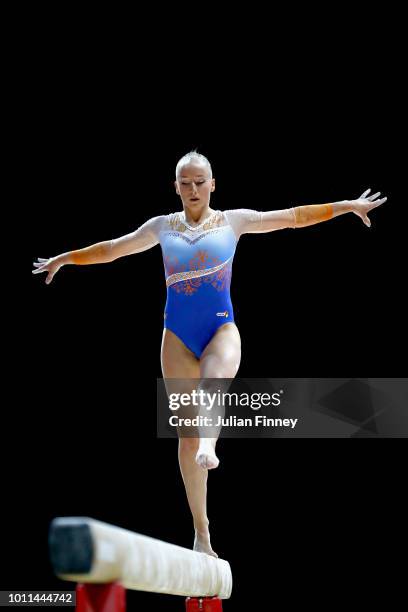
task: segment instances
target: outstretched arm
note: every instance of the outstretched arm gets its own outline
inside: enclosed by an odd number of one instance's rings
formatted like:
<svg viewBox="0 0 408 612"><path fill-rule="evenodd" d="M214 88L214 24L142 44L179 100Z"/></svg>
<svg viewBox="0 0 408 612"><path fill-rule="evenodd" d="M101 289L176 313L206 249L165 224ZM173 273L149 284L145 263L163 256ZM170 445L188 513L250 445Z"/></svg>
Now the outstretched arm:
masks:
<svg viewBox="0 0 408 612"><path fill-rule="evenodd" d="M112 240L97 243L85 248L64 253L53 258L47 259L38 258L38 262L34 262L35 269L32 274L37 274L41 272L49 272L45 282L49 284L58 270L64 265L70 264L85 265L110 262L124 256L144 251L156 245L159 241L158 236L161 224L164 216L159 216L150 219L133 232L124 236Z"/></svg>
<svg viewBox="0 0 408 612"><path fill-rule="evenodd" d="M367 215L371 210L385 202L388 198L377 199L380 193L367 197L371 190L367 189L357 200L347 200L326 204L299 206L286 209L269 211L265 212L247 209L238 209L226 211L231 225L235 232L237 237L245 233L263 233L288 228L299 228L323 222L348 212L352 212L361 217L364 223L369 227L371 223Z"/></svg>
<svg viewBox="0 0 408 612"><path fill-rule="evenodd" d="M367 189L358 199L352 200L346 200L329 204L301 206L293 208L294 223L294 227L304 227L325 221L348 212L353 212L362 218L363 222L369 227L372 225L367 215L372 209L384 203L387 199L386 197L379 199L380 191L368 197L371 189Z"/></svg>

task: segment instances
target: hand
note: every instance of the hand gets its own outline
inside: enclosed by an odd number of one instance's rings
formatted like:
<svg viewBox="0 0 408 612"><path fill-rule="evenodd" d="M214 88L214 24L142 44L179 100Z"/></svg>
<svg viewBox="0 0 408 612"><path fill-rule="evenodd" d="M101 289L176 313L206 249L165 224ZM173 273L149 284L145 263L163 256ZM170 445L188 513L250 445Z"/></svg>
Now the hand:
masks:
<svg viewBox="0 0 408 612"><path fill-rule="evenodd" d="M32 271L33 274L37 274L43 272L49 272L45 281L46 284L50 284L54 276L58 270L65 264L58 255L57 257L46 259L37 257L38 261L33 263L33 264L36 269Z"/></svg>
<svg viewBox="0 0 408 612"><path fill-rule="evenodd" d="M380 191L371 196L367 197L371 190L372 189L368 189L357 199L351 201L352 211L361 218L367 227L371 227L371 222L367 215L368 212L382 204L387 200L387 196L380 199L376 199L380 196Z"/></svg>

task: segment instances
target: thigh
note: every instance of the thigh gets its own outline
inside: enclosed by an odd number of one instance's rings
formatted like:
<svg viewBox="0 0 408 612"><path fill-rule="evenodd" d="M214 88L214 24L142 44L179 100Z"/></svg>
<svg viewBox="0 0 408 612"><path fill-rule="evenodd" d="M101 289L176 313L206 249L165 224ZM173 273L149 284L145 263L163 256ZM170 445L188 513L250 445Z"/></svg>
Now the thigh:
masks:
<svg viewBox="0 0 408 612"><path fill-rule="evenodd" d="M163 378L164 379L167 395L174 394L190 393L197 388L200 376L200 370L199 361L196 357L171 330L164 328L163 333L161 351L161 362ZM183 447L191 448L195 449L198 445L198 438L190 437L184 437L181 431L177 426L177 432ZM182 408L178 410L178 416L193 417L197 414L190 408Z"/></svg>
<svg viewBox="0 0 408 612"><path fill-rule="evenodd" d="M195 356L171 330L164 328L163 333L161 349L161 363L163 378L177 378L184 379L200 377L200 365L199 361Z"/></svg>
<svg viewBox="0 0 408 612"><path fill-rule="evenodd" d="M201 356L200 361L200 376L203 378L234 378L239 368L241 357L241 341L239 332L235 323L229 323L220 327L206 347Z"/></svg>

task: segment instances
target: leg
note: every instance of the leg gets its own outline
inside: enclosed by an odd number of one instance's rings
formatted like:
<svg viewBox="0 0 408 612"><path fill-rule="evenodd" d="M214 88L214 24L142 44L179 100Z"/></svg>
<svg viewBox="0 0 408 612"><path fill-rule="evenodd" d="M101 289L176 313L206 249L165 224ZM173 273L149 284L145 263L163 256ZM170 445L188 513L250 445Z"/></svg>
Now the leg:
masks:
<svg viewBox="0 0 408 612"><path fill-rule="evenodd" d="M211 547L209 533L209 523L206 506L207 498L207 487L208 471L203 469L196 463L195 459L199 444L198 438L180 438L178 455L180 468L190 509L192 513L195 531L194 550L217 556ZM200 363L193 353L188 349L175 334L168 329L164 329L163 334L161 353L161 361L163 378L200 379ZM190 389L184 391L192 391L194 384Z"/></svg>
<svg viewBox="0 0 408 612"><path fill-rule="evenodd" d="M214 378L234 378L239 368L241 356L241 344L239 331L235 323L232 323L223 325L219 328L203 352L200 359L200 376L203 380L199 388L210 391L209 384L205 379ZM196 457L196 461L201 467L209 469L215 468L219 465L219 461L215 453L215 449L217 438L210 438L200 437L200 442Z"/></svg>

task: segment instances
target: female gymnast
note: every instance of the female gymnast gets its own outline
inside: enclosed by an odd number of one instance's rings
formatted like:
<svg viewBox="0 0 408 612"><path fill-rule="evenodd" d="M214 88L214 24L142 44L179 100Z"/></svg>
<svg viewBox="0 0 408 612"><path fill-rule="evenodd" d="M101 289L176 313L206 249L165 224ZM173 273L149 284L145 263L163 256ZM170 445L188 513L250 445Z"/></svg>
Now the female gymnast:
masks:
<svg viewBox="0 0 408 612"><path fill-rule="evenodd" d="M161 353L163 379L200 379L200 388L206 389L206 379L234 378L239 368L241 356L240 335L235 322L230 296L231 269L236 245L241 235L247 233L263 233L286 228L300 228L319 223L349 212L355 213L370 228L369 212L386 201L386 197L379 199L380 192L369 196L370 188L357 199L318 205L309 205L265 212L247 209L217 210L210 208L210 198L215 189L211 166L206 157L194 151L181 158L176 167L175 189L181 199L183 210L151 218L133 232L119 238L98 243L82 249L64 253L49 259L38 258L33 273L47 272L46 283L50 283L58 270L65 264L83 265L110 262L122 257L144 251L160 243L164 261L167 290ZM207 511L207 487L208 469L217 468L219 461L215 453L217 438L200 438L180 437L178 451L179 464L195 528L194 550L217 556L211 547Z"/></svg>

